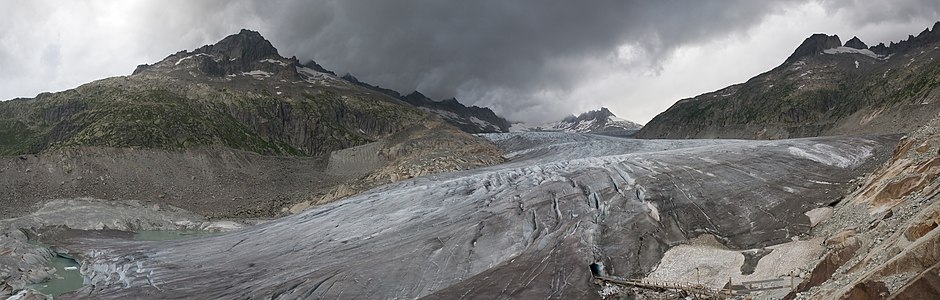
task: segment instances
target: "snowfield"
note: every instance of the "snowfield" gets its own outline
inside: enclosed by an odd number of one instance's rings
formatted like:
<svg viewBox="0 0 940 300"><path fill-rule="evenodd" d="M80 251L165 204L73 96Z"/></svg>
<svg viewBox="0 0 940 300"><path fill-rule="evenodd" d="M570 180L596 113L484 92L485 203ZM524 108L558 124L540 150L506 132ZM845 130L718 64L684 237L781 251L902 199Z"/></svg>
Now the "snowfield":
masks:
<svg viewBox="0 0 940 300"><path fill-rule="evenodd" d="M823 50L824 53L829 54L859 54L867 56L876 59L881 59L885 58L867 49L857 49L849 47L839 47L835 48Z"/></svg>
<svg viewBox="0 0 940 300"><path fill-rule="evenodd" d="M589 264L601 261L612 275L638 278L648 275L670 248L707 233L731 249L749 249L785 243L809 229L809 218L803 213L837 200L846 183L860 174L860 166L889 144L875 139L846 137L767 141L707 140L634 140L582 134L535 132L480 135L502 147L511 160L505 164L467 171L433 175L395 183L289 217L219 236L163 242L81 239L64 246L75 251L83 262L81 270L91 284L75 294L85 297L121 299L156 297L164 298L291 299L299 298L410 299L419 297L492 299L501 298L540 299L598 298L600 287L593 284ZM729 263L741 261L731 253Z"/></svg>

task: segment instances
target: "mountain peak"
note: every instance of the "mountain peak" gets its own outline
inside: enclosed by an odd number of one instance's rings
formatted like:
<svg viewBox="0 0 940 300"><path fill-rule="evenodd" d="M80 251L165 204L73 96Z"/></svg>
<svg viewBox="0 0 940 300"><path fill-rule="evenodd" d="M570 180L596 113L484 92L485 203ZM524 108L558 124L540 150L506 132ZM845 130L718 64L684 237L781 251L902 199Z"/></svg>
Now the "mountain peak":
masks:
<svg viewBox="0 0 940 300"><path fill-rule="evenodd" d="M257 31L242 29L240 32L227 36L214 44L205 45L192 51L183 50L169 56L160 62L150 65L146 64L138 66L133 73L135 75L150 70L161 72L170 72L194 68L209 76L217 77L248 72L262 71L266 74L283 74L289 78L301 78L294 67L301 66L296 57L286 58L280 56L276 48ZM334 75L334 74L313 63L315 70Z"/></svg>
<svg viewBox="0 0 940 300"><path fill-rule="evenodd" d="M575 122L580 121L593 120L605 123L609 117L617 117L605 107L601 107L601 108L597 110L593 110L585 112L577 116L572 115L563 119L564 122Z"/></svg>
<svg viewBox="0 0 940 300"><path fill-rule="evenodd" d="M844 46L848 47L862 50L870 48L856 36L846 42Z"/></svg>
<svg viewBox="0 0 940 300"><path fill-rule="evenodd" d="M405 101L414 105L419 105L417 104L424 103L433 102L433 100L432 100L423 94L416 90L411 93L403 97Z"/></svg>
<svg viewBox="0 0 940 300"><path fill-rule="evenodd" d="M841 41L837 35L828 35L820 33L812 35L804 40L801 45L797 48L791 56L787 58L786 63L791 63L803 57L823 53L824 50L835 48L842 46Z"/></svg>
<svg viewBox="0 0 940 300"><path fill-rule="evenodd" d="M204 46L195 50L194 53L204 53L210 55L249 62L271 57L280 57L276 48L257 31L242 29L239 33L227 36L215 44Z"/></svg>
<svg viewBox="0 0 940 300"><path fill-rule="evenodd" d="M561 132L572 132L598 134L612 136L632 136L642 125L618 117L605 107L602 107L596 110L587 111L576 116L573 114L559 121L542 124L533 124L515 123L509 131L538 131Z"/></svg>

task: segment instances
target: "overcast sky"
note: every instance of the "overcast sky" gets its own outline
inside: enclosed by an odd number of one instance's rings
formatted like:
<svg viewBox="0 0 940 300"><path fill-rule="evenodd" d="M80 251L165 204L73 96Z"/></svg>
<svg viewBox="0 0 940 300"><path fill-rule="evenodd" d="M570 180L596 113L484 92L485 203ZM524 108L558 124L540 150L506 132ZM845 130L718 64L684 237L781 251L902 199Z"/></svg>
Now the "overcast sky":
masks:
<svg viewBox="0 0 940 300"><path fill-rule="evenodd" d="M340 74L350 73L365 81L407 93L416 89L436 99L456 97L463 103L489 107L511 120L534 122L548 120L605 106L619 116L644 123L676 101L744 81L779 64L811 33L838 34L843 42L856 35L869 45L904 39L940 21L940 0L770 1L734 0L720 1L522 0L395 0L250 1L246 0L62 1L0 0L0 99L32 97L41 92L65 90L96 79L130 74L138 64L155 62L182 49L191 50L247 28L261 32L285 57L296 56L302 61L311 59Z"/></svg>

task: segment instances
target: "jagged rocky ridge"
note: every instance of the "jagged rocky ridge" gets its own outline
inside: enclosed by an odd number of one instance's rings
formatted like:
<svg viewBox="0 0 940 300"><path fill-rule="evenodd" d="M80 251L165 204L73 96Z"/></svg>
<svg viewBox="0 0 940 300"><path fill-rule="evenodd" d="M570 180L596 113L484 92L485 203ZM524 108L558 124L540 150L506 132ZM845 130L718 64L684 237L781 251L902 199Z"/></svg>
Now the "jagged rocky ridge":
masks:
<svg viewBox="0 0 940 300"><path fill-rule="evenodd" d="M516 123L512 124L511 131L516 132L561 132L588 133L612 136L629 137L636 133L642 126L642 125L617 117L604 106L598 110L588 111L577 116L571 115L559 121L532 125L534 124Z"/></svg>
<svg viewBox="0 0 940 300"><path fill-rule="evenodd" d="M352 83L390 96L404 101L418 108L423 111L439 116L444 120L466 132L471 133L485 133L508 132L511 125L508 121L497 115L491 110L485 107L471 106L468 107L462 104L455 98L438 101L433 100L417 91L415 91L408 95L402 96L399 92L362 82L350 74L346 74L342 78Z"/></svg>
<svg viewBox="0 0 940 300"><path fill-rule="evenodd" d="M865 47L865 43L855 37L842 46L839 37L816 33L805 40L783 64L744 83L733 85L717 91L681 100L649 122L636 136L644 138L780 138L843 134L872 133L908 133L940 111L940 63L940 21L934 27L898 43Z"/></svg>

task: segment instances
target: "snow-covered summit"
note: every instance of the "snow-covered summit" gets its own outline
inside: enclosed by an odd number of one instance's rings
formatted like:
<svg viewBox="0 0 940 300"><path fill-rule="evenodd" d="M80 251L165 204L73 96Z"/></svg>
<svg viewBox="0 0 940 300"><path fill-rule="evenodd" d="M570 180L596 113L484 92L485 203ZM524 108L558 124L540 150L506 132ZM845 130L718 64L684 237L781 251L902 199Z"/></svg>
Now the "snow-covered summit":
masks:
<svg viewBox="0 0 940 300"><path fill-rule="evenodd" d="M550 132L566 132L589 133L614 136L630 136L642 127L642 125L618 117L612 113L607 108L603 107L598 110L590 111L581 114L577 116L572 115L559 121L540 124L513 123L510 129L511 132L529 132L533 131Z"/></svg>

